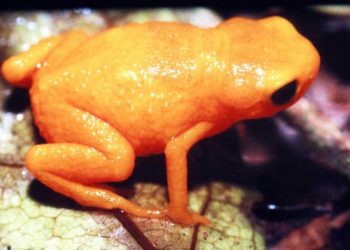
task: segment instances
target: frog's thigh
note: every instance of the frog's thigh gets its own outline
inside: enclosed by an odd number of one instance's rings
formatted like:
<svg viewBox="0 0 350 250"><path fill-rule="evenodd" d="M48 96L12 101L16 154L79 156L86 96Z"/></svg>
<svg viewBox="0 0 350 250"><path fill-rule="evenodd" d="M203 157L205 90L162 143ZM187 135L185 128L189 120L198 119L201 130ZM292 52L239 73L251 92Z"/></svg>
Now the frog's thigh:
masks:
<svg viewBox="0 0 350 250"><path fill-rule="evenodd" d="M48 124L53 126L49 132L56 135L52 140L56 143L50 144L38 145L31 148L26 157L26 164L29 170L43 183L56 191L72 198L82 205L108 209L119 208L134 215L150 217L161 216L162 212L157 210L145 209L135 205L127 200L111 191L110 189L93 183L120 181L126 179L133 171L135 154L132 147L124 137L108 124L89 113L80 110L65 104L56 103L55 107L56 123Z"/></svg>
<svg viewBox="0 0 350 250"><path fill-rule="evenodd" d="M82 44L88 40L89 36L85 32L79 31L72 31L62 34L63 40L52 52L49 57L47 61L47 68L51 68L55 69L57 65L59 65L62 61L63 60L76 49L82 45Z"/></svg>

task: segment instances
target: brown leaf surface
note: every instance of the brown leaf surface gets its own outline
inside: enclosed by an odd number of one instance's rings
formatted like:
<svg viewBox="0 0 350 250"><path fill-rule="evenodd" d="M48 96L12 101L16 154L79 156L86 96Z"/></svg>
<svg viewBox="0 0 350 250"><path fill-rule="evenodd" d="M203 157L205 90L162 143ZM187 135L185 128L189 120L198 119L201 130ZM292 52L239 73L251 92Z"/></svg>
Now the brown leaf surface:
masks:
<svg viewBox="0 0 350 250"><path fill-rule="evenodd" d="M312 158L316 161L321 163L326 167L344 174L350 178L350 167L349 163L350 159L350 139L349 134L345 133L340 127L327 113L320 111L317 105L305 98L303 98L291 108L287 110L286 114L290 123L301 131L304 135L303 139L310 148L310 158Z"/></svg>
<svg viewBox="0 0 350 250"><path fill-rule="evenodd" d="M294 249L305 250L321 250L326 248L330 243L330 233L331 229L336 228L340 228L348 221L350 216L350 212L347 211L342 213L334 218L328 215L324 215L314 219L312 221L288 234L285 238L272 248L272 250L290 250Z"/></svg>
<svg viewBox="0 0 350 250"><path fill-rule="evenodd" d="M2 166L0 170L0 247L10 246L14 249L77 249L81 248L88 249L106 249L114 247L118 249L141 249L152 245L158 249L210 249L265 249L264 241L261 229L252 222L250 211L251 203L259 198L257 194L228 184L214 182L195 188L190 195L190 201L191 207L194 211L201 212L210 218L213 223L207 227L200 226L184 227L169 220L148 219L135 217L119 212L111 212L94 209L88 210L77 207L57 207L43 204L33 199L28 190L33 179L25 169L6 167ZM131 200L145 206L166 205L166 191L164 186L148 183L136 183L135 188L135 194ZM59 199L58 195L52 194L51 199Z"/></svg>

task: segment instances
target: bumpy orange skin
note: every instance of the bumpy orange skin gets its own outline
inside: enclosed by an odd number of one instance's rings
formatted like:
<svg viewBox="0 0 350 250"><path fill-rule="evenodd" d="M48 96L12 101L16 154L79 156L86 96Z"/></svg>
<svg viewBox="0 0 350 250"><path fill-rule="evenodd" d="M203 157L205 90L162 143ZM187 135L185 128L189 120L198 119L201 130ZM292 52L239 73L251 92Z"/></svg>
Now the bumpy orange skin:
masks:
<svg viewBox="0 0 350 250"><path fill-rule="evenodd" d="M28 51L8 59L2 66L2 73L8 81L18 86L29 87L35 123L48 144L34 146L26 156L27 167L39 180L56 191L73 198L82 205L110 209L119 208L138 216L157 217L166 215L177 222L185 224L210 223L206 218L188 210L187 175L187 153L193 144L204 138L223 131L239 120L270 116L288 107L301 97L317 74L320 62L319 55L311 43L299 34L287 20L279 17L271 17L259 20L233 18L212 29L203 29L186 24L153 22L142 24L132 24L107 30L91 37L82 32L74 31L43 40ZM124 180L130 176L133 170L135 156L163 153L166 157L170 203L168 208L159 210L142 208L117 195L113 190L98 183ZM297 89L293 98L286 105L276 105L271 102L271 94L293 80L297 80Z"/></svg>

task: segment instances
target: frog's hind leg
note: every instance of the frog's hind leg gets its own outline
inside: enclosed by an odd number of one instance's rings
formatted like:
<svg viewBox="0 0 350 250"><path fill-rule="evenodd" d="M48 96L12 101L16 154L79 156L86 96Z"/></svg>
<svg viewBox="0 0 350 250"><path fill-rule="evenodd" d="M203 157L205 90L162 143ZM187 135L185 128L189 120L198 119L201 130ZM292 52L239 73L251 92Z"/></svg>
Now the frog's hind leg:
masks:
<svg viewBox="0 0 350 250"><path fill-rule="evenodd" d="M50 134L44 135L50 141L55 143L50 144L38 145L31 148L26 156L26 163L27 167L33 174L40 181L57 192L72 198L79 203L85 206L112 209L118 208L137 216L148 217L163 217L166 211L160 210L143 208L118 195L109 188L98 183L120 181L124 180L130 176L134 167L135 155L132 147L129 143L121 134L108 124L88 112L82 111L66 104L57 104L54 111L56 118L54 119L47 118L47 124L42 120L43 126L50 126ZM57 124L54 121L61 120Z"/></svg>

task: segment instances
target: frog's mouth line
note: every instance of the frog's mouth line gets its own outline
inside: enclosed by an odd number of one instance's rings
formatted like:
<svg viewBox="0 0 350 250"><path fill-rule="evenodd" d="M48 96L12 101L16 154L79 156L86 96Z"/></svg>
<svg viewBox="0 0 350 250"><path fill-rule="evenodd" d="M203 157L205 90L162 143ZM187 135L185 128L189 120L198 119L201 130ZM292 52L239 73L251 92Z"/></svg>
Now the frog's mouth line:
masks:
<svg viewBox="0 0 350 250"><path fill-rule="evenodd" d="M297 89L297 81L295 80L289 83L288 83L274 92L271 97L272 103L275 105L284 105L291 101L291 99L295 96Z"/></svg>

